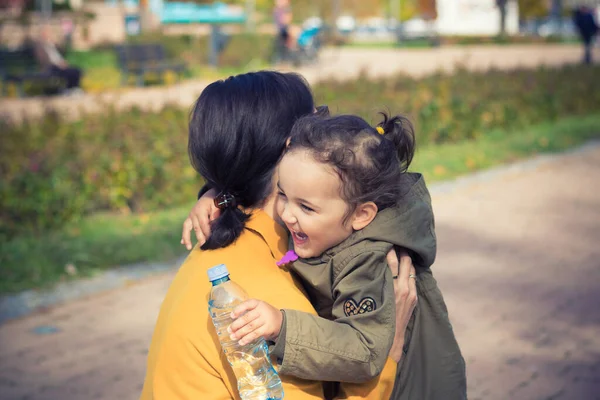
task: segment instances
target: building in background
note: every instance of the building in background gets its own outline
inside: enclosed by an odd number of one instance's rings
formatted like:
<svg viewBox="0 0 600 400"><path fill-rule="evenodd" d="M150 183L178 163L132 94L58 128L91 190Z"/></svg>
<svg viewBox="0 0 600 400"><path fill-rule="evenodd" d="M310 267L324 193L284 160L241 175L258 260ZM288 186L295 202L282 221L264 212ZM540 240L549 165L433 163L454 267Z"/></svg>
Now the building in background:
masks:
<svg viewBox="0 0 600 400"><path fill-rule="evenodd" d="M439 35L494 36L499 34L501 21L500 12L495 0L437 0L437 19L435 23L436 30ZM518 34L519 30L519 23L518 2L516 0L507 2L506 11L506 34L511 35Z"/></svg>

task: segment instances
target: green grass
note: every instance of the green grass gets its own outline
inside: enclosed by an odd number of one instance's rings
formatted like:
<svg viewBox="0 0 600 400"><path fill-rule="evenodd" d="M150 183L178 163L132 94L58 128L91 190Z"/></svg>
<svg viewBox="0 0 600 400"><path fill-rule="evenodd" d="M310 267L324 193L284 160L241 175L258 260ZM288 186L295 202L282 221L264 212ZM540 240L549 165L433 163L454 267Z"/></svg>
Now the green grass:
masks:
<svg viewBox="0 0 600 400"><path fill-rule="evenodd" d="M0 293L14 292L26 289L46 287L60 281L93 274L103 269L143 261L170 260L186 252L180 242L181 224L192 205L192 200L188 206L140 215L96 214L69 225L63 230L38 237L19 237L9 241L0 241L0 262L1 268ZM588 116L568 118L516 132L492 131L473 141L424 147L418 151L411 169L422 172L429 183L448 179L474 171L513 161L541 153L562 151L595 138L600 138L600 113ZM77 269L77 275L69 275L64 267L72 263Z"/></svg>
<svg viewBox="0 0 600 400"><path fill-rule="evenodd" d="M401 42L393 41L361 41L349 42L343 45L344 47L357 48L385 49L410 48L431 48L432 46L431 41L427 39L416 39L414 40L406 40Z"/></svg>
<svg viewBox="0 0 600 400"><path fill-rule="evenodd" d="M75 278L66 273L66 265L73 264L78 271L75 277L90 276L102 269L148 260L171 260L184 253L185 249L179 243L181 235L181 224L192 206L193 200L188 206L140 215L96 214L74 223L59 231L45 234L40 237L19 237L7 242L0 242L0 262L1 268L0 293L14 292L34 288L41 288L60 281Z"/></svg>
<svg viewBox="0 0 600 400"><path fill-rule="evenodd" d="M116 56L113 50L100 48L87 51L72 51L67 54L67 61L83 70L82 86L85 91L91 93L97 93L109 90L126 90L135 86L135 80L131 78L128 86L121 86L121 74L117 64ZM212 67L205 62L200 62L196 59L188 60L188 73L183 79L201 79L212 81L252 70L267 69L269 65L264 57L256 57L240 60L238 65L230 65L226 63L218 67ZM177 76L172 73L167 73L164 78L167 85L177 82ZM158 76L146 75L146 84L150 85L160 83ZM30 95L42 93L42 89L29 85L25 89ZM16 87L10 84L7 91L10 98L17 96ZM203 46L199 46L201 54L204 55L205 50ZM235 51L230 49L230 53ZM205 56L195 56L201 58Z"/></svg>
<svg viewBox="0 0 600 400"><path fill-rule="evenodd" d="M475 171L510 162L541 153L558 152L600 137L600 113L581 117L571 117L545 124L532 126L528 129L508 134L500 130L492 131L475 140L456 143L424 147L417 151L411 170L422 172L426 177L427 181L431 182L449 179Z"/></svg>
<svg viewBox="0 0 600 400"><path fill-rule="evenodd" d="M67 58L70 63L83 69L84 73L82 84L85 91L95 93L110 90L125 90L136 85L133 78L129 81L129 86L121 87L121 75L114 52L110 50L91 50L87 51L71 52ZM227 66L213 67L207 64L193 63L188 63L188 73L186 78L204 79L210 81L245 72L249 69L262 69L267 67L268 63L258 60L254 60L248 65L238 67L234 66ZM165 77L166 84L170 84L177 81L177 75L168 72ZM146 80L146 84L149 85L159 82L158 77L147 73Z"/></svg>
<svg viewBox="0 0 600 400"><path fill-rule="evenodd" d="M579 44L578 38L545 38L529 37L473 37L447 36L437 38L439 46L447 46L488 45L540 44L538 45L551 44ZM344 43L343 47L358 48L386 49L411 48L432 48L432 40L425 38L418 38L414 39L407 39L400 42L395 40L389 41L349 41Z"/></svg>

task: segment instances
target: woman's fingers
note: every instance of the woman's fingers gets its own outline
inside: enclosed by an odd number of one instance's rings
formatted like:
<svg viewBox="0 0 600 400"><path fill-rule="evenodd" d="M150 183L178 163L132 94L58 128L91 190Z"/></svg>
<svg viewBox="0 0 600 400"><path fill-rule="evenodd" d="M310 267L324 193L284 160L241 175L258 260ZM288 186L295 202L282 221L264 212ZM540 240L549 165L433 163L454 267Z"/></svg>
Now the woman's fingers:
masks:
<svg viewBox="0 0 600 400"><path fill-rule="evenodd" d="M399 262L399 269L397 281L398 281L398 288L396 294L396 303L403 302L416 303L416 280L415 269L412 263L412 260L406 251L400 249L399 254L400 257Z"/></svg>
<svg viewBox="0 0 600 400"><path fill-rule="evenodd" d="M404 281L408 279L411 272L411 268L413 268L412 260L408 254L403 248L398 250L399 261L399 265L398 280Z"/></svg>
<svg viewBox="0 0 600 400"><path fill-rule="evenodd" d="M193 209L189 216L192 221L193 225L193 229L197 240L200 245L203 245L206 240L201 228L201 223L197 213L196 215Z"/></svg>
<svg viewBox="0 0 600 400"><path fill-rule="evenodd" d="M416 284L417 277L416 276L416 271L411 261L410 268L410 272L408 281L409 285L409 291L407 301L408 301L412 304L413 310L416 305L418 301L417 289Z"/></svg>
<svg viewBox="0 0 600 400"><path fill-rule="evenodd" d="M198 239L202 245L210 235L211 232L210 227L210 221L212 220L211 216L214 212L211 210L206 210L208 211L197 215L198 226L198 230L196 232L197 237L202 234L202 240Z"/></svg>
<svg viewBox="0 0 600 400"><path fill-rule="evenodd" d="M399 266L398 277L395 281L396 313L396 331L392 347L390 351L389 356L397 362L399 362L403 354L404 340L406 329L411 318L417 303L416 277L415 270L410 257L405 251L399 249Z"/></svg>
<svg viewBox="0 0 600 400"><path fill-rule="evenodd" d="M189 217L184 220L182 228L182 238L180 243L184 245L188 251L192 249L191 236L191 232L193 229L193 225L192 221L190 217Z"/></svg>
<svg viewBox="0 0 600 400"><path fill-rule="evenodd" d="M386 258L386 260L390 269L392 273L392 276L395 277L398 275L399 266L399 262L398 257L394 248L393 248L387 253Z"/></svg>

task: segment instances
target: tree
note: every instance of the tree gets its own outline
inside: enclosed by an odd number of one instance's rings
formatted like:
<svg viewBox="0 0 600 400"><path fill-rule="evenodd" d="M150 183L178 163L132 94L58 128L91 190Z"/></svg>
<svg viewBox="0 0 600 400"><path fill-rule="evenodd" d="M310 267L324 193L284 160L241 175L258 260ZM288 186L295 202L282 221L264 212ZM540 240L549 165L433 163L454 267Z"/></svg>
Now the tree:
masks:
<svg viewBox="0 0 600 400"><path fill-rule="evenodd" d="M519 18L523 20L535 18L545 17L548 13L549 9L549 2L546 0L518 0L519 12Z"/></svg>
<svg viewBox="0 0 600 400"><path fill-rule="evenodd" d="M500 35L503 36L506 34L506 22L507 4L508 0L496 0L496 3L499 9L500 13Z"/></svg>
<svg viewBox="0 0 600 400"><path fill-rule="evenodd" d="M437 13L436 0L418 0L418 7L419 13L423 19L428 20L433 20L437 18Z"/></svg>
<svg viewBox="0 0 600 400"><path fill-rule="evenodd" d="M552 0L551 7L551 14L553 19L559 24L560 24L561 18L563 11L563 1L561 0Z"/></svg>

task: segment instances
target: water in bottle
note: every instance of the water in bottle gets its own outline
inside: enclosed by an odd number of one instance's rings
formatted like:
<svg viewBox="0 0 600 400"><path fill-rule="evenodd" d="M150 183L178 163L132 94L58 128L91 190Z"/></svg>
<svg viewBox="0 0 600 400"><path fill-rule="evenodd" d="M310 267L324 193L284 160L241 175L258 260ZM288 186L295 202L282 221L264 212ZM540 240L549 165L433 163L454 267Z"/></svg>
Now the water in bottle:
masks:
<svg viewBox="0 0 600 400"><path fill-rule="evenodd" d="M232 368L237 379L238 389L241 399L246 400L278 400L283 399L283 390L280 378L274 369L269 358L267 345L264 339L260 338L252 343L242 346L236 341L231 339L227 329L233 321L230 315L234 308L248 298L244 290L238 285L229 279L229 273L225 265L221 264L208 270L208 277L212 284L209 301L209 311L223 350Z"/></svg>

